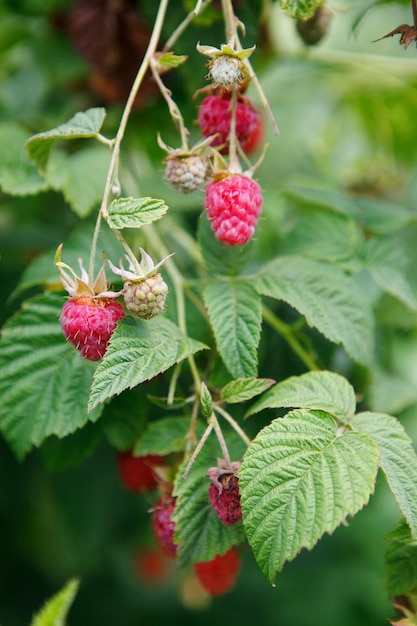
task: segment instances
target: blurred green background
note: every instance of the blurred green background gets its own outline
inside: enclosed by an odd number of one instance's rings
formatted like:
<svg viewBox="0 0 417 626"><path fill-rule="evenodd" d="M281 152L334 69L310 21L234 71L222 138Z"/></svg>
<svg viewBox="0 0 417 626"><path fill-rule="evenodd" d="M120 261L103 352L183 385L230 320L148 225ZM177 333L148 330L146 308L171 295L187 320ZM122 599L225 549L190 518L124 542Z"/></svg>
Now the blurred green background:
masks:
<svg viewBox="0 0 417 626"><path fill-rule="evenodd" d="M63 448L52 440L19 464L4 442L0 439L0 623L4 626L28 626L33 613L72 576L82 581L68 621L74 625L128 626L185 623L211 624L236 620L243 626L254 623L282 626L383 626L394 613L385 593L384 536L399 518L399 512L383 480L379 480L375 495L367 508L329 537L325 536L311 553L304 552L278 576L275 589L264 579L249 551L242 553L243 565L236 588L228 595L209 601L189 588L189 571L171 571L164 584L151 584L136 574L133 563L135 553L151 541L148 512L153 500L126 492L118 479L113 446L105 439L89 454L101 432L87 426L83 436L84 462L71 467L71 451L77 440ZM281 190L290 183L318 181L323 185L359 190L412 206L417 184L415 114L417 103L417 62L415 46L403 49L396 38L372 42L397 26L412 21L409 3L332 2L333 18L327 36L314 49L303 45L292 21L284 16L276 3L269 5L267 14L263 3L242 1L236 5L248 27L247 44L257 43L258 51L253 60L281 132L277 138L266 122L267 156L257 172L265 197L265 213L278 227L286 227ZM97 25L86 42L67 20L76 3L58 0L38 1L20 0L0 5L0 138L6 138L12 123L23 143L14 145L19 152L26 137L63 123L78 111L95 105L109 108L105 131L111 137L117 128L132 71L115 78L100 61L103 48L122 45L120 40L107 41ZM33 258L64 241L79 220L73 206L85 193L73 180L36 195L16 195L9 179L15 156L9 148L0 152L0 253L1 323L18 307L22 295L14 292L24 269ZM164 104L150 84L130 122L124 149L125 180L147 195L161 196L162 153L155 140L158 129L167 143L175 146L175 135ZM194 51L195 42L222 44L222 23L201 21L179 40L176 52L190 55L190 63L168 81L191 129L196 135L194 91L205 85L206 67ZM202 196L184 199L167 187L163 189L167 203L187 215L202 204ZM406 375L411 384L416 382L414 343L395 344L397 362L409 361ZM145 41L157 2L138 2L133 9L140 11ZM90 190L98 204L104 167L92 160ZM416 409L414 404L400 416L409 434L417 441ZM170 12L165 37L184 14L184 3L174 2ZM78 2L76 6L86 11L93 3ZM109 11L110 2L95 3ZM259 103L258 94L251 88L250 95Z"/></svg>

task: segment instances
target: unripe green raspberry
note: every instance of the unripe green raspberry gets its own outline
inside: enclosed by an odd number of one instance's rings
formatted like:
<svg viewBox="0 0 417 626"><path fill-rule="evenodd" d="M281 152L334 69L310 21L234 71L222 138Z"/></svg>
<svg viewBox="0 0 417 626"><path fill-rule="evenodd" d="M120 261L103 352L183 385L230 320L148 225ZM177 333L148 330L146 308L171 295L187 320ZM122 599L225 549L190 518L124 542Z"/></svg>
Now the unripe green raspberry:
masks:
<svg viewBox="0 0 417 626"><path fill-rule="evenodd" d="M207 178L208 161L207 158L199 155L186 155L182 156L169 156L166 160L165 178L172 187L183 193L189 193L204 186Z"/></svg>
<svg viewBox="0 0 417 626"><path fill-rule="evenodd" d="M168 287L162 277L159 273L155 273L141 280L135 281L131 280L127 280L124 285L123 294L126 307L134 316L144 319L149 319L157 315L165 310L165 302L168 291Z"/></svg>
<svg viewBox="0 0 417 626"><path fill-rule="evenodd" d="M225 55L223 56L215 56L209 64L210 72L210 76L216 86L217 85L229 90L239 85L242 81L244 77L243 66L240 59L232 56Z"/></svg>

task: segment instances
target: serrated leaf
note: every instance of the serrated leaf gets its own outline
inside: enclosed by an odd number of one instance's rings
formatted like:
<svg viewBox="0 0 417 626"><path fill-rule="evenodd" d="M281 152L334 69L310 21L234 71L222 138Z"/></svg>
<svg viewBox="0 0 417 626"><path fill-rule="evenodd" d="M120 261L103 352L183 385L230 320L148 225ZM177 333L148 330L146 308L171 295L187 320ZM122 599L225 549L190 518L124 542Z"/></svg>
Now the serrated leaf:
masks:
<svg viewBox="0 0 417 626"><path fill-rule="evenodd" d="M304 315L308 324L318 330L332 342L342 345L355 362L370 366L373 357L374 335L373 337L374 323L370 304L365 293L354 280L337 267L296 256L279 257L265 265L254 282L255 286L261 294L285 301Z"/></svg>
<svg viewBox="0 0 417 626"><path fill-rule="evenodd" d="M326 411L343 422L348 422L355 412L356 406L355 391L348 381L341 375L328 371L319 371L315 372L309 372L300 376L293 376L277 384L252 406L246 414L248 416L267 408L299 408Z"/></svg>
<svg viewBox="0 0 417 626"><path fill-rule="evenodd" d="M302 20L306 20L310 18L314 15L315 10L322 4L322 0L279 0L280 5L283 10L289 17L298 19Z"/></svg>
<svg viewBox="0 0 417 626"><path fill-rule="evenodd" d="M12 195L24 195L35 194L47 189L48 184L30 161L24 147L24 145L30 135L23 127L16 123L10 122L0 124L0 144L2 147L0 154L0 187L3 192Z"/></svg>
<svg viewBox="0 0 417 626"><path fill-rule="evenodd" d="M392 532L385 537L389 542L386 550L385 559L387 585L387 592L390 598L394 598L395 596L404 595L417 590L417 546L412 544L409 526L405 521L401 521Z"/></svg>
<svg viewBox="0 0 417 626"><path fill-rule="evenodd" d="M60 592L53 596L37 614L33 618L31 622L31 626L65 626L67 615L77 593L79 586L79 581L75 579L71 579Z"/></svg>
<svg viewBox="0 0 417 626"><path fill-rule="evenodd" d="M256 376L257 372L258 357L257 352L260 338L261 326L261 299L252 285L244 280L225 279L211 281L206 287L203 294L204 300L214 333L218 350L230 374L235 378L243 378Z"/></svg>
<svg viewBox="0 0 417 626"><path fill-rule="evenodd" d="M166 455L176 452L181 452L185 450L187 446L187 437L190 427L190 417L173 417L171 416L151 422L135 444L133 449L135 455L140 456L149 454ZM202 424L198 421L197 426L197 434L201 435L204 429Z"/></svg>
<svg viewBox="0 0 417 626"><path fill-rule="evenodd" d="M369 436L378 448L380 456L380 465L385 475L390 488L404 517L409 525L413 541L417 542L417 455L413 447L412 442L406 433L401 423L396 418L383 413L363 412L356 415L350 424L354 429Z"/></svg>
<svg viewBox="0 0 417 626"><path fill-rule="evenodd" d="M168 207L163 200L146 197L137 199L129 197L130 198L120 198L112 202L109 207L109 217L108 222L111 228L117 229L130 228L138 228L151 223L161 218L168 211Z"/></svg>
<svg viewBox="0 0 417 626"><path fill-rule="evenodd" d="M46 294L25 302L19 312L4 326L0 343L0 395L2 399L0 406L0 429L18 458L22 459L33 446L38 446L50 435L61 437L73 432L89 421L96 421L101 413L101 406L89 415L87 411L87 400L96 363L83 359L73 346L65 341L58 319L64 299L56 294Z"/></svg>
<svg viewBox="0 0 417 626"><path fill-rule="evenodd" d="M239 482L244 525L248 539L260 568L272 583L287 561L292 560L302 548L311 549L325 533L332 533L348 515L353 516L366 504L374 489L378 465L378 449L369 437L357 432L339 432L336 421L328 414L315 411L295 410L283 418L275 420L259 432L245 453L239 472Z"/></svg>
<svg viewBox="0 0 417 626"><path fill-rule="evenodd" d="M44 171L51 151L55 141L61 139L92 138L97 137L105 118L106 112L104 108L96 107L85 111L76 113L68 122L48 131L39 133L31 137L26 143L26 147L30 157L40 171Z"/></svg>
<svg viewBox="0 0 417 626"><path fill-rule="evenodd" d="M241 378L232 381L223 387L221 391L221 399L230 404L243 402L249 400L265 391L273 385L275 381L273 379L257 378L254 377L250 378Z"/></svg>
<svg viewBox="0 0 417 626"><path fill-rule="evenodd" d="M141 320L130 317L126 317L119 323L107 349L105 356L95 371L89 402L89 410L93 409L110 397L120 394L123 390L132 388L164 372L172 366L198 351L207 348L204 344L184 336L177 326L164 317L160 316L152 320Z"/></svg>
<svg viewBox="0 0 417 626"><path fill-rule="evenodd" d="M167 52L162 54L157 57L157 62L160 67L173 68L177 67L181 65L189 58L185 55L177 55L171 52Z"/></svg>
<svg viewBox="0 0 417 626"><path fill-rule="evenodd" d="M204 261L208 268L215 273L228 276L239 276L247 265L252 255L254 247L254 242L250 241L244 246L228 246L217 240L215 237L205 213L200 219L198 227L198 241Z"/></svg>
<svg viewBox="0 0 417 626"><path fill-rule="evenodd" d="M206 384L202 381L200 392L200 400L202 412L205 417L208 418L212 415L213 411L213 404L212 397L208 389Z"/></svg>
<svg viewBox="0 0 417 626"><path fill-rule="evenodd" d="M231 526L224 525L217 516L208 499L208 491L210 482L206 475L208 469L216 465L217 458L222 456L217 440L213 437L207 441L197 457L186 479L182 478L187 462L179 470L175 481L174 494L177 498L177 504L173 518L176 523L176 541L180 544L177 554L178 565L182 567L196 562L212 560L217 554L225 554L232 546L241 544L245 539L245 534L241 521ZM227 440L228 448L233 460L240 460L244 447L240 441L233 434Z"/></svg>
<svg viewBox="0 0 417 626"><path fill-rule="evenodd" d="M100 145L79 150L73 154L67 154L57 151L52 155L48 163L46 178L50 186L54 189L62 192L65 199L77 215L82 218L86 217L99 203L101 199L110 159L109 149Z"/></svg>

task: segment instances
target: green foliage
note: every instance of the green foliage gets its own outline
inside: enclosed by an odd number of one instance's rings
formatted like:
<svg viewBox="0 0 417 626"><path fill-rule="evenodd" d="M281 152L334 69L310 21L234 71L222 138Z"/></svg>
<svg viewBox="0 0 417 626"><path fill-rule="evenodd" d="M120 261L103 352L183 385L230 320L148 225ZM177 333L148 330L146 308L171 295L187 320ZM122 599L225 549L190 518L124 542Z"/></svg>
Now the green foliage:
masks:
<svg viewBox="0 0 417 626"><path fill-rule="evenodd" d="M22 195L35 194L46 189L47 184L30 161L23 147L30 134L25 129L25 128L16 123L9 122L0 124L0 140L2 147L0 159L0 186L3 192L12 195Z"/></svg>
<svg viewBox="0 0 417 626"><path fill-rule="evenodd" d="M387 544L385 559L387 579L387 592L391 598L402 595L415 594L417 586L417 547L411 539L409 525L403 520L386 536Z"/></svg>
<svg viewBox="0 0 417 626"><path fill-rule="evenodd" d="M120 198L112 202L109 207L109 218L108 222L110 227L115 229L132 228L138 228L161 218L168 211L168 207L163 200L154 199L149 197L136 199L132 198Z"/></svg>
<svg viewBox="0 0 417 626"><path fill-rule="evenodd" d="M309 325L316 328L331 341L342 345L351 357L358 363L370 365L373 359L373 318L370 303L365 292L357 284L354 280L336 267L331 265L296 256L289 256L275 259L264 266L256 277L255 285L260 294L285 301L304 315Z"/></svg>
<svg viewBox="0 0 417 626"><path fill-rule="evenodd" d="M31 623L31 626L65 626L67 614L73 602L78 590L79 585L79 581L74 579L69 581L62 590L50 599L46 604L34 617Z"/></svg>
<svg viewBox="0 0 417 626"><path fill-rule="evenodd" d="M258 363L257 350L260 338L261 322L261 300L253 285L246 281L233 279L227 280L212 280L204 289L204 298L216 340L217 348L227 368L234 378L256 376Z"/></svg>
<svg viewBox="0 0 417 626"><path fill-rule="evenodd" d="M292 408L315 409L325 411L344 422L348 422L355 413L356 405L355 393L353 388L344 377L332 372L319 371L321 372L311 372L298 377L291 377L276 385L271 389L247 411L246 416L252 415L266 408L276 408L281 407Z"/></svg>
<svg viewBox="0 0 417 626"><path fill-rule="evenodd" d="M256 559L264 573L272 583L286 561L292 560L303 547L311 550L324 533L332 533L348 515L354 515L368 502L369 496L373 493L378 465L378 451L369 436L354 432L339 432L337 423L329 414L305 410L294 410L284 418L273 421L258 433L245 454L239 472L239 481L245 530Z"/></svg>
<svg viewBox="0 0 417 626"><path fill-rule="evenodd" d="M112 337L105 355L95 371L88 406L89 410L93 411L101 403L126 389L130 389L164 372L168 369L206 346L183 335L177 326L168 320L160 317L155 319L146 321L128 317L119 323Z"/></svg>
<svg viewBox="0 0 417 626"><path fill-rule="evenodd" d="M237 379L232 381L223 387L221 391L221 399L230 404L243 402L249 400L265 391L276 382L271 379L245 378L243 379Z"/></svg>
<svg viewBox="0 0 417 626"><path fill-rule="evenodd" d="M281 7L285 12L288 15L293 18L304 20L311 18L319 5L322 4L322 0L279 0Z"/></svg>
<svg viewBox="0 0 417 626"><path fill-rule="evenodd" d="M96 364L81 358L65 340L58 319L62 305L62 297L54 294L45 294L25 302L22 308L7 324L3 329L0 345L0 387L2 399L0 411L0 422L2 433L20 460L28 453L32 446L40 446L46 437L53 435L63 437L81 427L89 421L96 421L101 413L103 407L98 407L89 414L86 410L92 379Z"/></svg>
<svg viewBox="0 0 417 626"><path fill-rule="evenodd" d="M410 527L413 542L417 542L417 457L410 439L404 430L403 426L393 417L385 414L364 412L356 415L352 421L352 427L356 430L368 435L378 447L380 458L380 465L386 477L392 492L397 501L398 505Z"/></svg>
<svg viewBox="0 0 417 626"><path fill-rule="evenodd" d="M60 139L96 138L98 135L105 118L106 112L104 108L91 108L84 112L76 113L68 122L48 131L37 134L33 136L25 143L30 157L40 171L44 171L46 167L51 151L56 141Z"/></svg>

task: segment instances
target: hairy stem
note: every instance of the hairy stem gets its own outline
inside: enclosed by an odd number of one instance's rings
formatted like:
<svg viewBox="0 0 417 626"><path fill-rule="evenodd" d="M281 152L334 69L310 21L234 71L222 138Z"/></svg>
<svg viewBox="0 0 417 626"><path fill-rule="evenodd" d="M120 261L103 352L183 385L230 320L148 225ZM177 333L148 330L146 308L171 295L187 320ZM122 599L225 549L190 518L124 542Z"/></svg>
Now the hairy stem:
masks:
<svg viewBox="0 0 417 626"><path fill-rule="evenodd" d="M91 249L89 267L89 277L92 282L94 275L94 263L100 226L100 220L102 215L106 220L108 217L108 206L114 175L117 170L121 143L123 139L130 114L136 97L150 64L150 61L156 51L169 0L160 0L159 6L152 33L148 45L147 49L133 84L123 111L119 127L114 141L111 159L104 188L103 196L92 242Z"/></svg>
<svg viewBox="0 0 417 626"><path fill-rule="evenodd" d="M235 420L230 415L230 414L221 407L215 404L214 410L222 416L232 427L245 443L248 447L251 443L251 441L243 430Z"/></svg>

